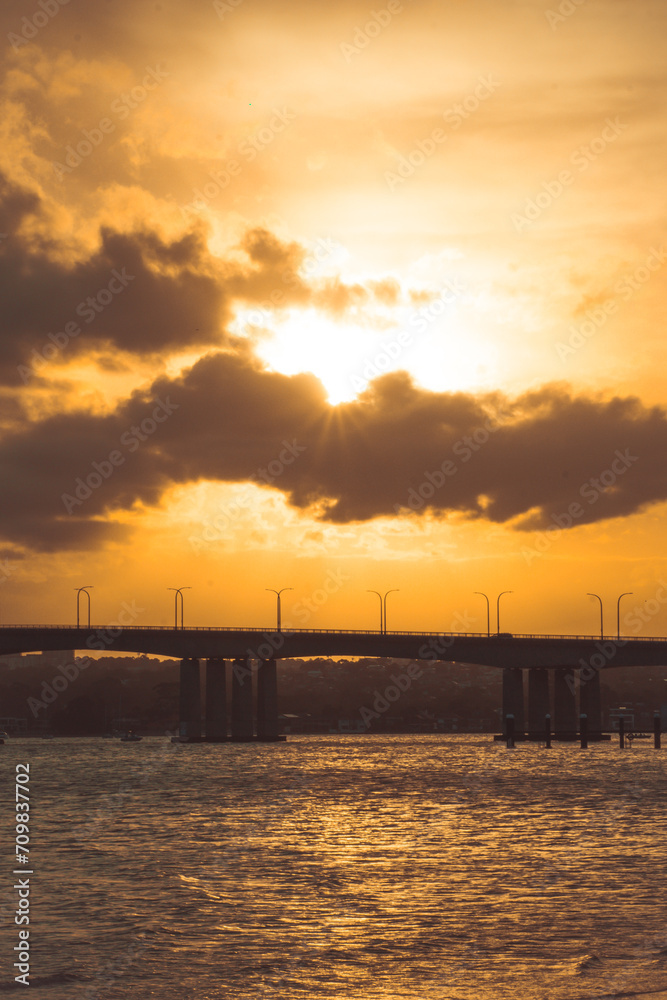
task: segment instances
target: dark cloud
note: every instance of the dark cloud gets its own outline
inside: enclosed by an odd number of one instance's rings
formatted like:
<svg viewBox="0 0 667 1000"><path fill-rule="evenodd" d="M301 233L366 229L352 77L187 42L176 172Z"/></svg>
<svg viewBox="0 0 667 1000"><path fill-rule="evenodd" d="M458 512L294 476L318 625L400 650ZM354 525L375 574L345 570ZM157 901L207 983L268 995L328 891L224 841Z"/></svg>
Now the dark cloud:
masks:
<svg viewBox="0 0 667 1000"><path fill-rule="evenodd" d="M549 526L578 507L570 523L582 524L636 512L648 504L667 499L667 414L631 398L605 400L571 396L563 387L548 387L511 401L497 394L484 397L421 391L403 372L382 377L354 402L331 408L319 381L310 375L287 376L262 369L251 357L217 353L203 358L179 379L159 378L148 391L136 393L111 415L100 418L81 413L56 416L5 436L0 448L1 500L4 536L32 547L50 549L92 544L114 528L113 511L157 503L168 486L205 479L229 482L255 481L282 491L296 508L314 508L323 520L346 523L412 511L445 515L452 512L527 529Z"/></svg>

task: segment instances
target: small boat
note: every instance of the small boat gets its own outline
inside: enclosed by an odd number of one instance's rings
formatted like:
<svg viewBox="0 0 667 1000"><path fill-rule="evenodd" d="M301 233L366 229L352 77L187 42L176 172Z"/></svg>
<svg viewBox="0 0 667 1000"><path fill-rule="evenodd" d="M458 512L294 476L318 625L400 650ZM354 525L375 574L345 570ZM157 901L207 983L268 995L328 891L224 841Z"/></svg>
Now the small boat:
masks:
<svg viewBox="0 0 667 1000"><path fill-rule="evenodd" d="M119 738L121 742L139 742L143 738L132 731L129 731Z"/></svg>
<svg viewBox="0 0 667 1000"><path fill-rule="evenodd" d="M0 745L4 745L6 740L9 738L7 732L3 730L0 730Z"/></svg>

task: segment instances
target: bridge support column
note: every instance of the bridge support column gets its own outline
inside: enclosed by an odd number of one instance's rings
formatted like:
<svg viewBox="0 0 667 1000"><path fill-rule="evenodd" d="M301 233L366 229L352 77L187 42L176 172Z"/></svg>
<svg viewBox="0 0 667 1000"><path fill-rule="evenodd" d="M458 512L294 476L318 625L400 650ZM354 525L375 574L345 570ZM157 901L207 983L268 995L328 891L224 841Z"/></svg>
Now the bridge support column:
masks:
<svg viewBox="0 0 667 1000"><path fill-rule="evenodd" d="M257 678L257 739L266 742L273 742L278 740L279 733L277 695L277 668L275 659L260 660Z"/></svg>
<svg viewBox="0 0 667 1000"><path fill-rule="evenodd" d="M205 712L205 741L217 743L227 741L227 674L226 663L224 658L209 658L206 662Z"/></svg>
<svg viewBox="0 0 667 1000"><path fill-rule="evenodd" d="M188 742L197 742L201 740L201 703L200 670L199 660L195 658L181 660L180 671L180 737Z"/></svg>
<svg viewBox="0 0 667 1000"><path fill-rule="evenodd" d="M600 671L591 667L585 667L579 671L580 712L587 715L588 723L588 741L599 741L601 737L602 724L601 717Z"/></svg>
<svg viewBox="0 0 667 1000"><path fill-rule="evenodd" d="M576 688L575 684L576 672L575 668L560 667L554 669L554 699L555 715L554 734L556 739L565 740L575 740L578 729L576 707Z"/></svg>
<svg viewBox="0 0 667 1000"><path fill-rule="evenodd" d="M525 726L523 680L523 670L519 668L503 668L502 721L504 733L505 729L505 721L508 714L512 714L515 721L514 730L516 738L521 738L524 733Z"/></svg>
<svg viewBox="0 0 667 1000"><path fill-rule="evenodd" d="M545 716L550 713L549 673L546 669L536 668L530 668L528 680L528 713L529 717L528 732L533 739L543 739L545 730Z"/></svg>
<svg viewBox="0 0 667 1000"><path fill-rule="evenodd" d="M253 696L252 673L248 658L238 658L233 661L232 676L232 722L231 727L232 733L231 740L237 742L245 742L252 741L254 737L253 716Z"/></svg>

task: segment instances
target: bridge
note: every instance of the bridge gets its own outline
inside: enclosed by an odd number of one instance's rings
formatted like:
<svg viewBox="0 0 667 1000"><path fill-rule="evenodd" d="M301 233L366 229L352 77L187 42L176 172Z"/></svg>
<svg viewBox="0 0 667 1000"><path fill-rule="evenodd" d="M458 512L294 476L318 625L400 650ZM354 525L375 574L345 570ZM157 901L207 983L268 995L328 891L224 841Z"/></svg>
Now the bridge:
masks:
<svg viewBox="0 0 667 1000"><path fill-rule="evenodd" d="M543 733L545 714L552 713L555 739L576 739L579 714L587 714L590 739L601 738L600 672L615 667L667 665L667 637L638 638L548 635L528 635L308 629L264 630L255 628L132 626L13 625L0 627L0 655L57 650L108 651L158 655L180 659L180 731L182 740L193 742L258 741L271 742L278 740L277 659L316 656L349 656L406 659L418 663L459 662L495 667L503 671L503 718L514 715L516 734L537 738ZM205 660L205 717L201 711L201 659ZM227 673L231 669L231 706L227 706ZM527 672L527 706L523 673Z"/></svg>

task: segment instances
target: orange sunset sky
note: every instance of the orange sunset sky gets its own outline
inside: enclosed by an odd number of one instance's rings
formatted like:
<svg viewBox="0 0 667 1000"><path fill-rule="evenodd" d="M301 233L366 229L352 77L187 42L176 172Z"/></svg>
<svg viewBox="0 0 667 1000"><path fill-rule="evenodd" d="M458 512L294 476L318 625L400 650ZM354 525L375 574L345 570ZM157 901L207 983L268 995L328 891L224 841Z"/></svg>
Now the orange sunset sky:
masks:
<svg viewBox="0 0 667 1000"><path fill-rule="evenodd" d="M664 316L666 299L664 45L667 11L662 0L413 0L324 2L80 0L5 0L0 18L3 61L0 96L0 380L0 622L69 623L75 616L74 587L91 584L94 623L113 623L125 602L136 608L136 625L173 622L173 587L185 586L185 624L268 626L275 620L275 598L264 589L285 587L283 621L294 626L376 628L379 602L367 589L399 589L389 599L388 628L486 631L484 598L503 590L503 631L594 633L600 617L589 590L604 597L606 631L615 632L616 598L622 591L627 634L665 634L665 515L667 507Z"/></svg>

